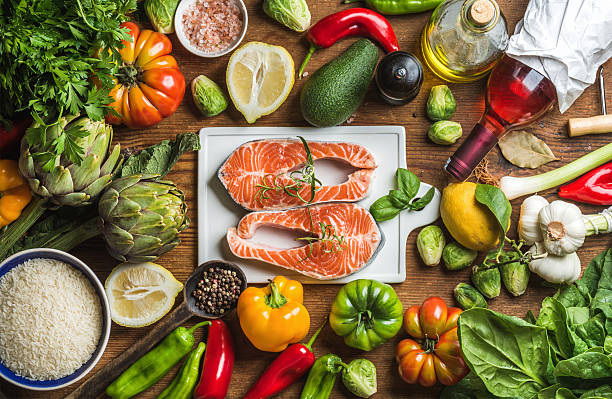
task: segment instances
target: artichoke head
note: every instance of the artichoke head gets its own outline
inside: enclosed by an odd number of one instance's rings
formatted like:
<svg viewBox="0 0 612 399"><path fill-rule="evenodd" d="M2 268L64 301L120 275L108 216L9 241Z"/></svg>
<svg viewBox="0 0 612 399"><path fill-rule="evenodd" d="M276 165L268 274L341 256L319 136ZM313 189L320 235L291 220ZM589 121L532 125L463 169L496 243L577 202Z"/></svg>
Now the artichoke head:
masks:
<svg viewBox="0 0 612 399"><path fill-rule="evenodd" d="M189 226L189 220L186 213L187 209L183 193L170 181L158 180L159 175L143 174L138 174L117 179L113 181L100 197L98 207L101 230L109 252L113 257L123 262L143 262L152 261L161 255L173 249L180 241L178 235Z"/></svg>
<svg viewBox="0 0 612 399"><path fill-rule="evenodd" d="M50 172L43 170L43 161L32 154L46 151L44 147L39 149L40 145L30 146L26 138L22 138L19 165L20 172L26 179L32 191L39 196L48 199L54 206L82 206L91 204L108 185L123 160L120 154L120 144L115 145L110 152L113 133L113 128L102 121L93 121L85 117L70 116L62 118L59 123L46 129L46 143L50 143L61 135L63 130L80 130L82 135L74 140L83 150L82 159L80 164L73 163L63 154L55 158L54 163Z"/></svg>

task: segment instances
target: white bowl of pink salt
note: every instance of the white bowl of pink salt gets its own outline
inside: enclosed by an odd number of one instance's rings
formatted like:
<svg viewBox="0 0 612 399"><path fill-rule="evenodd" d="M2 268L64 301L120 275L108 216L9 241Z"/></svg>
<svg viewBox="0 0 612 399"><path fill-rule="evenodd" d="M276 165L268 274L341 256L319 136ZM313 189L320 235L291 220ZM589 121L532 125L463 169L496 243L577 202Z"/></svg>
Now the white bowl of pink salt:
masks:
<svg viewBox="0 0 612 399"><path fill-rule="evenodd" d="M174 23L177 36L182 45L190 52L198 56L212 58L224 55L235 49L243 39L246 33L248 20L247 9L242 0L182 0L176 11Z"/></svg>

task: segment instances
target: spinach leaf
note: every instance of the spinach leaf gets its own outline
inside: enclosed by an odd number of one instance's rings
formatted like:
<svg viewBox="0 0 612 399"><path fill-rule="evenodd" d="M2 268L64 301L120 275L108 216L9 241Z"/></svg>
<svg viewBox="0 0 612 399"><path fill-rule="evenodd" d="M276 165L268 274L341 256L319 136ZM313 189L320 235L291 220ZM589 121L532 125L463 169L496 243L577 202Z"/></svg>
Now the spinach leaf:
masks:
<svg viewBox="0 0 612 399"><path fill-rule="evenodd" d="M566 308L570 324L570 325L575 326L585 323L589 320L589 308L585 307L566 307Z"/></svg>
<svg viewBox="0 0 612 399"><path fill-rule="evenodd" d="M606 354L612 354L612 336L606 336L605 338L603 347Z"/></svg>
<svg viewBox="0 0 612 399"><path fill-rule="evenodd" d="M559 384L554 384L539 391L537 395L537 399L555 399L557 390L562 386Z"/></svg>
<svg viewBox="0 0 612 399"><path fill-rule="evenodd" d="M555 367L554 374L562 385L575 389L582 388L586 389L599 387L603 384L607 384L612 383L612 358L602 353L588 351L570 359L560 361Z"/></svg>
<svg viewBox="0 0 612 399"><path fill-rule="evenodd" d="M440 399L498 399L500 398L488 392L482 380L473 373L469 373L469 374L457 383L457 384L445 387L440 394Z"/></svg>
<svg viewBox="0 0 612 399"><path fill-rule="evenodd" d="M559 290L553 297L561 302L566 308L573 307L584 307L588 306L588 302L582 294L576 285L569 285Z"/></svg>
<svg viewBox="0 0 612 399"><path fill-rule="evenodd" d="M589 390L583 393L578 399L608 399L612 398L612 387L609 385L602 385L602 386Z"/></svg>
<svg viewBox="0 0 612 399"><path fill-rule="evenodd" d="M485 184L477 184L475 191L475 197L477 201L487 207L495 217L500 227L500 245L503 246L504 242L505 233L508 229L512 210L510 203L502 190L494 186Z"/></svg>
<svg viewBox="0 0 612 399"><path fill-rule="evenodd" d="M535 326L518 318L497 313L488 309L478 308L473 308L462 313L458 322L458 334L464 359L474 374L481 378L489 392L497 396L530 399L535 396L540 390L549 385L547 381L547 368L549 363L550 349L548 343L547 331L544 327Z"/></svg>
<svg viewBox="0 0 612 399"><path fill-rule="evenodd" d="M589 348L596 347L603 347L606 336L605 324L606 320L604 313L599 313L589 319L583 324L576 326L576 334L587 344Z"/></svg>
<svg viewBox="0 0 612 399"><path fill-rule="evenodd" d="M406 169L402 168L398 168L396 174L397 172L397 181L398 189L402 191L407 196L409 200L415 197L419 190L421 182L417 176L412 172Z"/></svg>
<svg viewBox="0 0 612 399"><path fill-rule="evenodd" d="M565 307L557 300L551 297L548 297L543 300L541 309L537 321L537 325L546 328L551 334L561 357L566 359L572 357L573 351L574 343L569 330L568 319L567 313Z"/></svg>
<svg viewBox="0 0 612 399"><path fill-rule="evenodd" d="M428 204L432 201L435 192L435 188L431 187L426 193L424 196L416 200L409 205L410 209L414 211L418 211L422 209Z"/></svg>
<svg viewBox="0 0 612 399"><path fill-rule="evenodd" d="M396 208L392 203L389 196L383 196L375 201L370 207L370 212L376 221L379 222L388 220L392 219L400 213L401 209Z"/></svg>
<svg viewBox="0 0 612 399"><path fill-rule="evenodd" d="M582 277L576 282L576 286L587 302L587 304L590 304L591 300L595 295L597 291L601 274L605 263L610 264L610 260L605 261L610 255L610 250L607 250L596 256L589 264L583 273Z"/></svg>
<svg viewBox="0 0 612 399"><path fill-rule="evenodd" d="M528 310L524 318L525 321L531 324L533 324L535 325L537 321L537 319L534 314L531 310Z"/></svg>

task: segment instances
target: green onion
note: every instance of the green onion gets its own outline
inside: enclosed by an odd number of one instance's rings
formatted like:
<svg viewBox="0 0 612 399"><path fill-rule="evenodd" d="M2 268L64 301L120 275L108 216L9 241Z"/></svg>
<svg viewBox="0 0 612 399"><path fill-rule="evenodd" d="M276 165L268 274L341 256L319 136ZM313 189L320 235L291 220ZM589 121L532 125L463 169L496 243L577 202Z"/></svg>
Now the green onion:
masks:
<svg viewBox="0 0 612 399"><path fill-rule="evenodd" d="M538 175L527 177L517 177L505 176L500 179L500 187L509 200L511 200L525 195L534 193L558 186L576 178L600 165L612 160L612 142L572 162L557 169Z"/></svg>

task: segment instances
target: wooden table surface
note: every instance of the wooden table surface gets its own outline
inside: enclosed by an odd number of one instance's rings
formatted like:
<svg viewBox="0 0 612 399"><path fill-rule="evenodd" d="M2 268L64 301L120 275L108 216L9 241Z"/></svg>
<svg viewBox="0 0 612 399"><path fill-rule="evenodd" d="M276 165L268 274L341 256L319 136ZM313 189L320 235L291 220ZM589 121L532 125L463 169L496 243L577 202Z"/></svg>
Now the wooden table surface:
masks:
<svg viewBox="0 0 612 399"><path fill-rule="evenodd" d="M352 125L403 125L407 133L407 166L424 181L442 189L448 181L441 167L459 144L447 147L432 144L425 136L430 123L425 116L425 104L430 88L443 82L425 68L423 89L415 100L404 106L396 107L387 105L378 98L373 83L365 100L355 115ZM556 109L528 129L547 142L559 160L543 166L540 171L553 169L609 142L610 134L585 136L575 139L567 138L567 120L571 117L596 115L601 111L597 89L593 86L586 90L569 111L562 115ZM333 351L347 361L364 356L375 363L378 373L378 398L434 398L439 396L440 387L426 389L406 384L399 378L394 359L395 344L407 335L402 331L389 342L370 352L362 352L348 348L327 325L313 347L317 357ZM188 93L176 113L152 128L140 130L116 128L115 140L120 142L122 147L138 149L173 137L179 133L211 126L248 126L243 117L232 105L220 116L207 119L199 116ZM416 230L407 239L407 274L405 283L394 285L405 308L420 303L429 296L438 295L453 305L452 290L459 282L469 281L469 271L448 272L442 267L427 268L420 262L415 244ZM169 176L185 192L192 224L181 236L181 244L174 250L162 256L158 262L172 272L178 280L184 281L197 265L197 221L196 174L197 153L185 154ZM264 14L260 1L246 0L250 20L245 41L258 41L285 46L298 66L307 50L303 34L298 34L279 25ZM236 344L236 361L228 398L240 398L277 354L258 352L245 338L235 318L229 321ZM485 80L467 84L449 84L457 102L457 111L453 119L461 123L466 136L483 111ZM204 74L225 87L225 71L229 56L213 59L198 58L184 49L172 34L175 55L188 83L199 74ZM521 297L511 298L504 289L499 297L489 302L489 308L509 314L523 316L528 308L537 311L543 297L553 294L554 290L542 287L540 278L532 277L527 292ZM325 320L339 287L335 285L310 285L305 287L305 304L311 315L311 333ZM390 17L402 49L420 56L418 43L421 30L429 18L430 12L420 14ZM286 102L276 112L257 121L254 126L307 126L299 111L299 94L303 81L297 81ZM94 238L72 252L96 271L103 282L117 262L106 253L102 241ZM96 370L145 335L150 328L130 329L113 324L109 344ZM54 392L40 393L18 389L5 382L0 382L0 391L10 398L61 398L80 384ZM498 177L509 173L513 175L529 175L535 172L514 167L503 159L497 147L489 155L491 172ZM511 31L524 12L528 0L498 0ZM348 8L335 0L309 0L313 23L333 12ZM579 253L584 268L595 255L609 246L609 237L601 236L588 239ZM343 51L353 40L345 40L329 49L317 51L307 69L311 73ZM153 398L170 382L176 371L176 367L164 379L138 397ZM298 397L304 381L295 384L277 397L286 399ZM340 383L336 383L332 398L353 398ZM514 200L512 231L514 235L520 200ZM612 73L606 72L608 93L612 96ZM591 213L602 209L590 206L580 206L584 212ZM557 198L552 189L542 194L551 200ZM612 61L606 65L612 70Z"/></svg>

